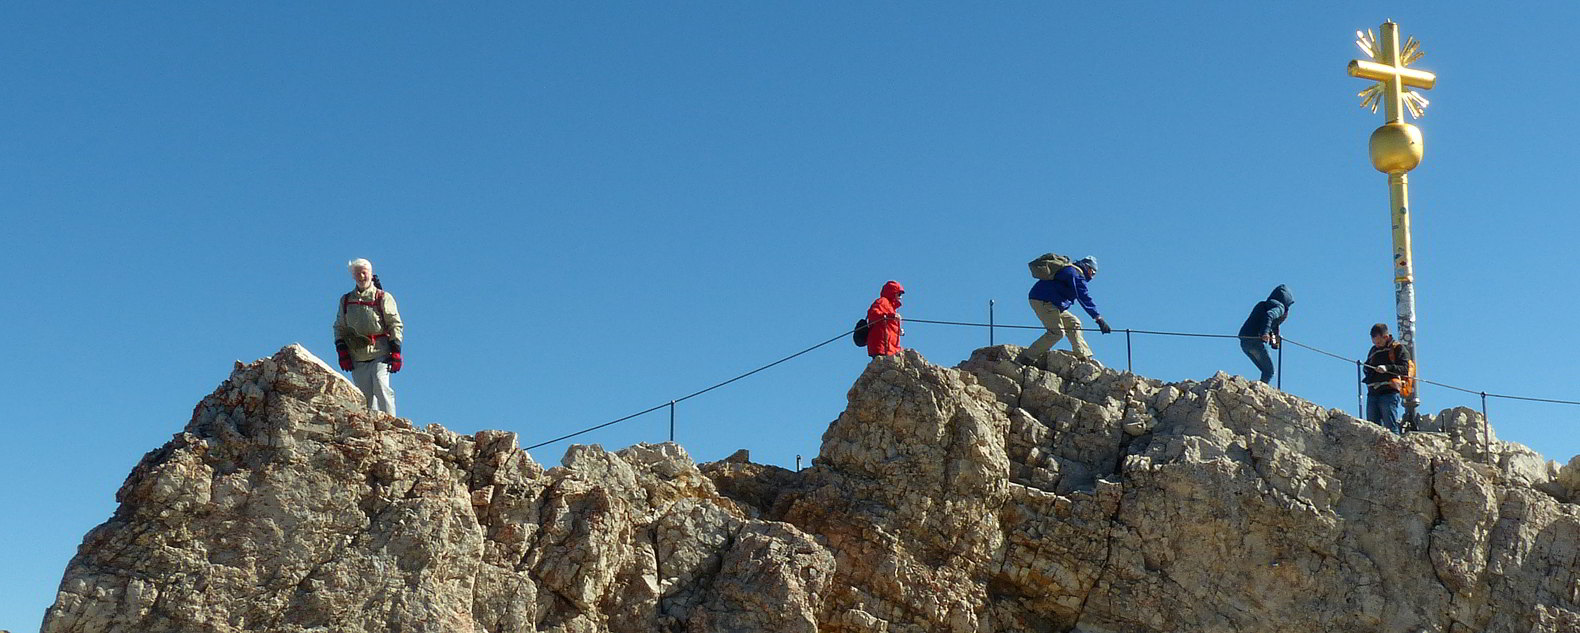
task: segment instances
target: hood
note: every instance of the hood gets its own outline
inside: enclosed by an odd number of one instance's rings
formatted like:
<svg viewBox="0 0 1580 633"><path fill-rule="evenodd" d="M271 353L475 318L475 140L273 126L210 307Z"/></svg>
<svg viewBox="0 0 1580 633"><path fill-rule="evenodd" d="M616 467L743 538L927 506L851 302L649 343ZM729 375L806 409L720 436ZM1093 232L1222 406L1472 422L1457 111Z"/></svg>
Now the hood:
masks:
<svg viewBox="0 0 1580 633"><path fill-rule="evenodd" d="M899 282L891 280L885 283L880 293L881 297L890 301L896 306L901 305L900 294L905 291Z"/></svg>
<svg viewBox="0 0 1580 633"><path fill-rule="evenodd" d="M1287 309L1291 307L1294 303L1292 291L1285 285L1281 284L1275 288L1269 296L1267 300L1281 303Z"/></svg>

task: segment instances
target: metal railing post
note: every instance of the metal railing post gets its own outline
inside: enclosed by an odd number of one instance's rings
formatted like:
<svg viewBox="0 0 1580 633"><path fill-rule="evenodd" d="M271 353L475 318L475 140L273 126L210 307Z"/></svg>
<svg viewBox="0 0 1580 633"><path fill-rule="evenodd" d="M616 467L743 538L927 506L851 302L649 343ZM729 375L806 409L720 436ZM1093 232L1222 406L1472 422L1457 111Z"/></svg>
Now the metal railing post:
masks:
<svg viewBox="0 0 1580 633"><path fill-rule="evenodd" d="M992 347L995 343L995 317L994 312L995 300L990 299L989 306L989 323L990 345Z"/></svg>
<svg viewBox="0 0 1580 633"><path fill-rule="evenodd" d="M1133 373L1132 335L1132 330L1128 328L1125 330L1126 334L1127 358L1127 372Z"/></svg>
<svg viewBox="0 0 1580 633"><path fill-rule="evenodd" d="M1281 340L1278 349L1278 355L1276 380L1275 387L1282 390L1281 384L1283 373L1282 365L1283 353L1283 348L1284 346Z"/></svg>
<svg viewBox="0 0 1580 633"><path fill-rule="evenodd" d="M672 444L675 440L675 405L676 403L673 399L669 404L670 421L669 422L669 440Z"/></svg>

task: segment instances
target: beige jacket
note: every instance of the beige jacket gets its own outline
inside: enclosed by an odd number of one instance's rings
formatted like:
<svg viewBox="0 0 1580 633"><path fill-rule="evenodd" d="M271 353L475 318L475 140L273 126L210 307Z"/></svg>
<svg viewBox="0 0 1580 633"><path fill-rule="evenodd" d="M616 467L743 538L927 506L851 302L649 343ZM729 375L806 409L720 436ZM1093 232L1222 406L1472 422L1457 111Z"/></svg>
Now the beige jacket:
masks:
<svg viewBox="0 0 1580 633"><path fill-rule="evenodd" d="M382 321L379 307L372 305L358 305L357 301L372 304L381 291L370 285L365 291L355 289L336 302L336 318L333 325L334 339L345 342L353 359L362 362L383 359L390 351L389 341L392 340L398 344L403 341L403 324L399 315L395 299L391 293L382 291Z"/></svg>

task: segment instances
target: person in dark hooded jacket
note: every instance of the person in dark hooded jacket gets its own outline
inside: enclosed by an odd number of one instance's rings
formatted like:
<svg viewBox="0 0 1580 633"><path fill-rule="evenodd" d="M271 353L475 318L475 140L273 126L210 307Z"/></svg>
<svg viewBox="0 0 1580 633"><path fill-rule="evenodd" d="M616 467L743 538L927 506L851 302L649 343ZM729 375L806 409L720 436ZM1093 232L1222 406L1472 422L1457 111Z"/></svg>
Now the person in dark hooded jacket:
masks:
<svg viewBox="0 0 1580 633"><path fill-rule="evenodd" d="M901 318L897 311L901 304L901 298L905 291L899 282L891 280L885 283L880 292L880 297L875 300L869 309L866 318L869 324L869 332L867 342L870 357L899 354L903 349L899 342L903 333Z"/></svg>
<svg viewBox="0 0 1580 633"><path fill-rule="evenodd" d="M1294 303L1292 293L1286 285L1279 285L1272 292L1267 299L1256 304L1238 333L1242 350L1261 371L1260 382L1270 383L1275 371L1269 347L1276 349L1281 344L1280 327L1287 317L1290 309Z"/></svg>

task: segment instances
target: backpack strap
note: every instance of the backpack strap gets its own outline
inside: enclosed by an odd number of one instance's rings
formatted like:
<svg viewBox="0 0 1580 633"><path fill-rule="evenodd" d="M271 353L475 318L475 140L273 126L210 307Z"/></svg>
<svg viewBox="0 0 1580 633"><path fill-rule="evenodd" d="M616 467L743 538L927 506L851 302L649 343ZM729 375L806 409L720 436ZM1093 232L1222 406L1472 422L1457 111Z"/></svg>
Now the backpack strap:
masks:
<svg viewBox="0 0 1580 633"><path fill-rule="evenodd" d="M1388 372L1388 383L1394 387L1399 394L1408 396L1411 390L1408 381L1413 379L1409 367L1404 367L1405 374L1401 375ZM1399 352L1403 346L1401 341L1395 340L1388 347L1388 351L1389 365L1398 366Z"/></svg>
<svg viewBox="0 0 1580 633"><path fill-rule="evenodd" d="M351 293L347 293L342 296L341 303L342 316L346 315L347 305L360 305L364 306L375 307L378 312L381 328L387 329L387 319L383 304L383 299L385 294L383 290L379 289L376 293L373 301L349 301ZM380 334L379 336L383 336L388 334Z"/></svg>

